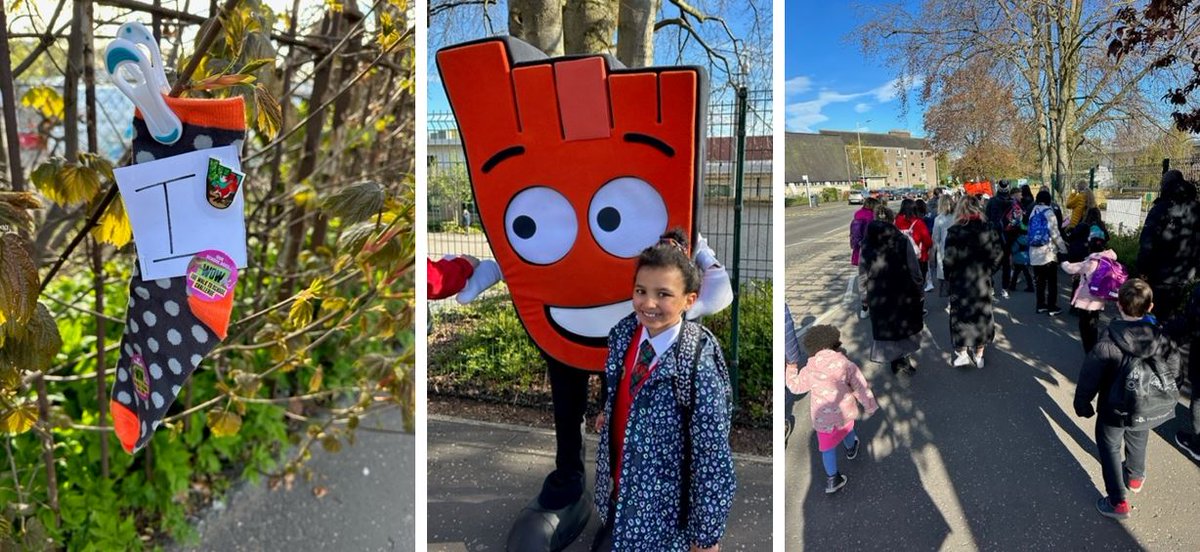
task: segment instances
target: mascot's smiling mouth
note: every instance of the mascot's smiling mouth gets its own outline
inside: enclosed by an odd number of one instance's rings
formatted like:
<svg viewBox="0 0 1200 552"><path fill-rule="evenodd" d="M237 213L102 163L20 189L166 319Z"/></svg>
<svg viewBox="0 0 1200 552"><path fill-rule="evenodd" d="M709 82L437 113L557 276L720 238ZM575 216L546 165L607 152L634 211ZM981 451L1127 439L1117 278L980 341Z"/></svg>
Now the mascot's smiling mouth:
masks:
<svg viewBox="0 0 1200 552"><path fill-rule="evenodd" d="M633 312L632 299L610 304L591 307L555 307L547 305L545 309L547 319L552 327L562 336L573 342L594 347L606 347L609 331L623 318Z"/></svg>

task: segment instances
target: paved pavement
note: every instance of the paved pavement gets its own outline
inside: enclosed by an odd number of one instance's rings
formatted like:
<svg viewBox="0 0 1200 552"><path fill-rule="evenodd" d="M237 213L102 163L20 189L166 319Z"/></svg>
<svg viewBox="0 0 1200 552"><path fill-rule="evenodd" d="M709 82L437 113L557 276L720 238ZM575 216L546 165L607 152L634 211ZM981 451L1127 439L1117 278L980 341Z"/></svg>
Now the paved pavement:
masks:
<svg viewBox="0 0 1200 552"><path fill-rule="evenodd" d="M199 543L193 546L178 546L178 550L242 551L285 550L298 552L327 550L360 551L415 551L415 435L401 432L402 418L398 409L389 408L362 420L356 435L356 444L344 443L341 451L335 454L316 448L308 465L316 476L310 483L298 477L291 490L268 490L264 480L256 484L244 483L212 507L198 525ZM313 491L320 486L326 493L318 498Z"/></svg>
<svg viewBox="0 0 1200 552"><path fill-rule="evenodd" d="M554 434L548 430L430 415L428 426L428 550L434 552L502 550L508 529L518 513L539 490L543 479L554 466ZM735 467L739 486L721 550L771 550L772 470L769 458L735 455ZM594 517L585 531L568 551L586 551L600 525ZM589 487L594 478L593 469L596 439L590 434L586 442Z"/></svg>
<svg viewBox="0 0 1200 552"><path fill-rule="evenodd" d="M862 362L871 344L869 321L859 321L844 300L849 277L848 224L854 207L807 214L787 213L787 299L799 326L816 319L839 327L849 356L860 362L880 402L880 412L857 426L867 448L856 461L841 459L840 468L850 478L847 487L834 497L823 494L824 475L804 398L792 407L798 423L786 449L785 534L787 550L903 547L915 550L942 549L1020 550L1040 549L1200 550L1200 468L1178 450L1170 439L1183 420L1166 424L1150 439L1146 490L1132 498L1134 517L1123 523L1100 517L1093 508L1102 487L1093 436L1094 421L1075 418L1071 404L1082 355L1076 318L1066 313L1056 318L1035 314L1033 294L1019 292L997 303L998 342L988 351L984 370L950 368L949 331L944 299L931 297L917 375L894 377L887 367ZM1068 278L1059 299L1066 305ZM1179 417L1187 413L1181 402Z"/></svg>

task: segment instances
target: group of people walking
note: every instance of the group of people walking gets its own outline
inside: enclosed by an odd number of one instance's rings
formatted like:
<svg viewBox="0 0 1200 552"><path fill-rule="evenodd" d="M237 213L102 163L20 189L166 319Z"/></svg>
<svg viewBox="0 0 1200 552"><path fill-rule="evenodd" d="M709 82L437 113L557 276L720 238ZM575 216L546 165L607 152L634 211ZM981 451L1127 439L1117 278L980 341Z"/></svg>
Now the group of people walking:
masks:
<svg viewBox="0 0 1200 552"><path fill-rule="evenodd" d="M1189 353L1200 339L1200 285L1189 294L1189 286L1200 273L1200 209L1194 183L1186 181L1178 170L1163 175L1160 194L1145 219L1136 259L1120 259L1109 243L1112 238L1092 191L1082 184L1066 199L1064 212L1045 188L1035 195L1028 185L1016 188L1001 180L994 197L936 190L929 201L905 199L897 212L872 197L854 214L850 227L851 262L858 270L859 318L868 319L873 339L868 360L889 366L894 374L916 374L928 293L946 297L953 367L984 367L987 347L995 340L994 305L997 296L1008 299L1025 276L1025 291L1035 293L1035 314L1059 316L1059 270L1073 278L1070 305L1078 317L1080 340L1087 359L1080 368L1074 410L1082 417L1097 415L1096 438L1105 484L1105 495L1095 506L1105 516L1123 518L1130 515L1126 492L1140 492L1146 480L1145 443L1150 429L1171 418L1186 377L1200 382L1200 360ZM791 393L810 393L811 411L827 476L826 493L835 493L847 483L837 468L837 449L844 449L848 458L856 457L861 443L853 425L861 403L868 415L878 407L866 378L841 348L840 332L832 326L814 326L805 332L806 366L789 360L786 381ZM1200 462L1200 403L1192 391L1190 427L1175 435L1176 444L1190 457ZM1109 303L1117 305L1106 328L1101 328L1101 317ZM1155 395L1162 414L1146 414ZM1131 376L1142 386L1136 391L1116 391L1133 387ZM800 348L793 338L788 348Z"/></svg>

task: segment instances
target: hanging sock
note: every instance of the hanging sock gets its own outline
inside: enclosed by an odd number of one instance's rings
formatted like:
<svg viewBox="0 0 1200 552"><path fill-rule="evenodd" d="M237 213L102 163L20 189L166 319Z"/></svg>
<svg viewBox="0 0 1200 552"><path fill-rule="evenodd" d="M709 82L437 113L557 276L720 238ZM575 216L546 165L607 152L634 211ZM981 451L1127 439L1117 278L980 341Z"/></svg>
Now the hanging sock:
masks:
<svg viewBox="0 0 1200 552"><path fill-rule="evenodd" d="M232 287L222 296L214 297L189 292L188 276L148 280L142 278L137 261L130 283L125 331L122 340L110 405L115 431L124 449L131 454L146 445L180 392L183 385L209 352L226 336L234 295ZM166 98L167 103L182 122L182 137L168 146L152 138L139 112L134 119L133 158L135 163L144 163L194 151L229 145L241 146L245 134L244 109L242 97L218 100ZM202 186L193 192L203 201L206 191Z"/></svg>

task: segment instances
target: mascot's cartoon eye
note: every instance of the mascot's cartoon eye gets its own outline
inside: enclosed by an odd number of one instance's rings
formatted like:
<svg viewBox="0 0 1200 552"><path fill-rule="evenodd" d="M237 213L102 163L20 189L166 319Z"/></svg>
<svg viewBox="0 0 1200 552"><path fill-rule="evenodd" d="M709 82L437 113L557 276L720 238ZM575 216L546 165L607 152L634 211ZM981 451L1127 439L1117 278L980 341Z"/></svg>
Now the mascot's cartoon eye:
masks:
<svg viewBox="0 0 1200 552"><path fill-rule="evenodd" d="M589 208L589 226L596 241L604 250L615 256L629 258L637 256L641 251L657 242L667 225L667 210L662 197L653 186L636 177L620 177L607 183L594 195Z"/></svg>
<svg viewBox="0 0 1200 552"><path fill-rule="evenodd" d="M509 242L518 255L527 262L542 265L551 264L563 258L573 247L578 231L577 217L569 201L560 193L544 186L526 188L517 194L508 204L505 215L505 228Z"/></svg>

